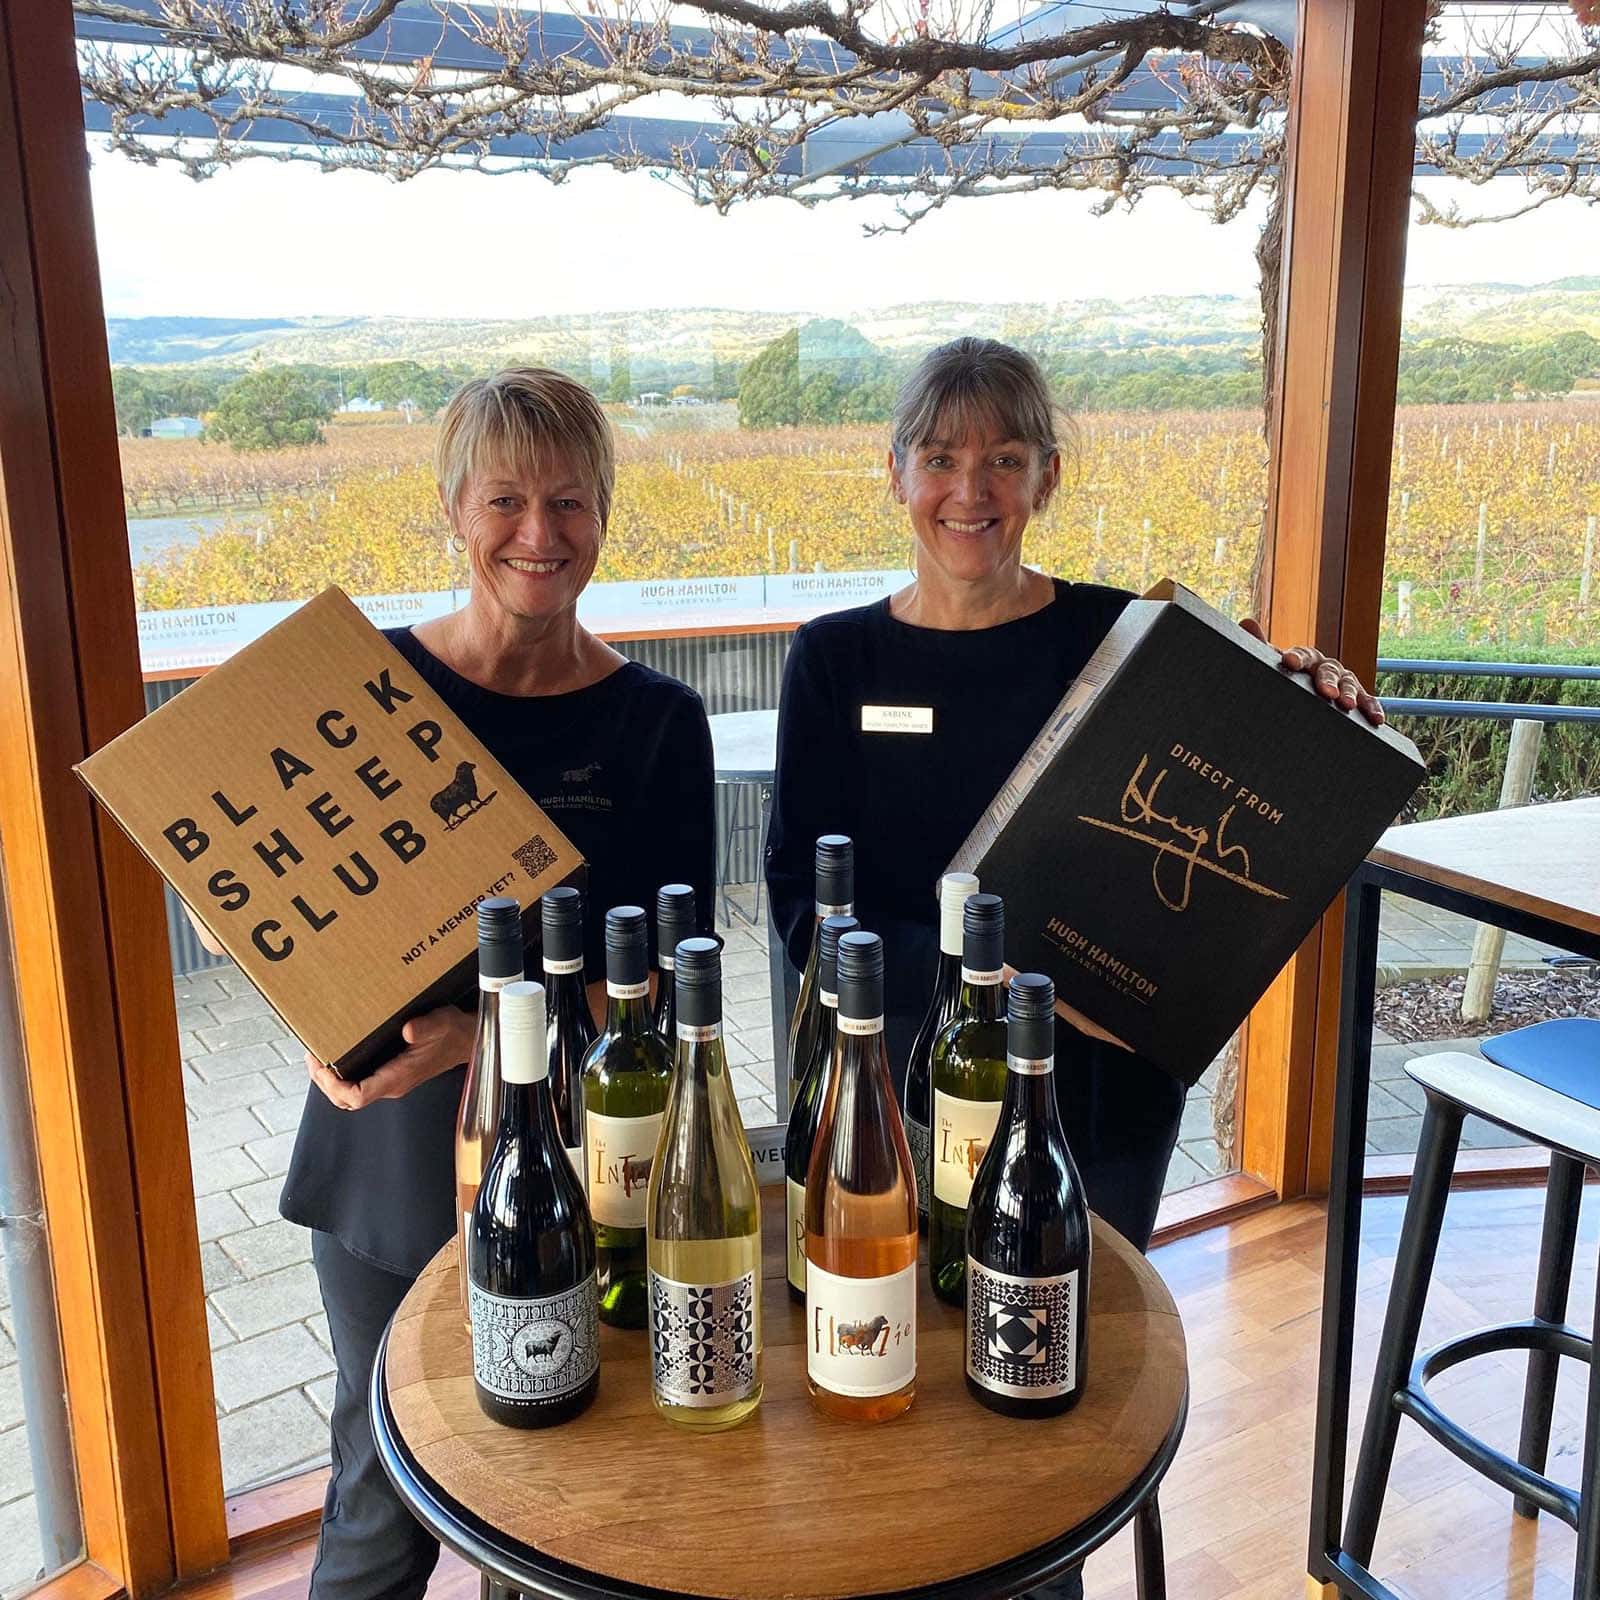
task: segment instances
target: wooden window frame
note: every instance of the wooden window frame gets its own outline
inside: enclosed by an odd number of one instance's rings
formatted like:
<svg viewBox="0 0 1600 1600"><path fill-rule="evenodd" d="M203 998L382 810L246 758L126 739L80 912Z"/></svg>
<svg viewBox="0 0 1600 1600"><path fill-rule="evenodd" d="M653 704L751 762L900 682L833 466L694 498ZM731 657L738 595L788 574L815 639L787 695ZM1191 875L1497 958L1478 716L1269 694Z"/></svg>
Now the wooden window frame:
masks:
<svg viewBox="0 0 1600 1600"><path fill-rule="evenodd" d="M92 807L70 766L144 714L70 8L66 0L0 0L0 213L25 223L0 235L7 355L0 376L0 810L21 1010L41 1156L86 1539L86 1561L46 1587L51 1598L152 1593L227 1559L229 1548L315 1514L319 1475L223 1500L195 1219L185 1160L186 1130L160 886L132 848ZM1266 624L1274 639L1315 642L1367 675L1374 670L1423 0L1301 0L1285 181L1289 186L1265 550ZM1166 1210L1164 1232L1194 1231L1218 1214L1325 1187L1330 1143L1340 912L1333 910L1254 1013L1243 1044L1239 1154L1243 1171Z"/></svg>

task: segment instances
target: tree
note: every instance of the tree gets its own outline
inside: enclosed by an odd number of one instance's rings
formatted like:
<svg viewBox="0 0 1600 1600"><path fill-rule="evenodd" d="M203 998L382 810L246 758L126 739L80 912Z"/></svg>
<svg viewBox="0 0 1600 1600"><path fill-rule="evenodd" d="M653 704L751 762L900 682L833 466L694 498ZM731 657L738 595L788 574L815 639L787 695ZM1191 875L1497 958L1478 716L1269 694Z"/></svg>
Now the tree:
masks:
<svg viewBox="0 0 1600 1600"><path fill-rule="evenodd" d="M240 451L258 451L323 442L322 424L330 418L332 409L314 382L289 367L261 369L242 378L224 391L206 427L207 436L230 442Z"/></svg>
<svg viewBox="0 0 1600 1600"><path fill-rule="evenodd" d="M740 375L737 398L739 423L743 428L767 428L798 425L800 418L799 333L797 327L775 339L745 367Z"/></svg>
<svg viewBox="0 0 1600 1600"><path fill-rule="evenodd" d="M362 380L367 397L389 409L397 409L404 400L410 400L425 412L433 413L448 399L452 386L443 373L426 368L411 359L373 365L367 369Z"/></svg>
<svg viewBox="0 0 1600 1600"><path fill-rule="evenodd" d="M895 199L901 229L955 200L1045 189L1096 193L1100 212L1135 206L1151 190L1173 190L1224 223L1261 195L1269 202L1259 245L1265 383L1270 394L1284 205L1280 175L1293 53L1235 0L1195 0L1187 5L1041 8L1023 25L992 32L994 6L946 0L696 0L697 28L675 25L672 7L622 0L599 15L440 5L434 56L386 60L383 45L400 0L239 6L236 0L165 0L156 11L121 0L73 0L80 17L142 29L166 50L95 44L82 51L84 93L109 108L114 145L139 161L173 161L198 178L240 159L297 159L382 172L400 180L445 164L560 178L578 164L655 168L717 210L773 194L812 205L874 193ZM1572 20L1496 7L1460 21L1445 53L1441 0L1432 0L1433 64L1417 124L1418 169L1468 180L1479 194L1521 189L1520 199L1472 213L1417 193L1418 221L1452 228L1517 216L1561 198L1600 199L1600 37L1595 0L1575 0ZM716 112L681 142L640 143L631 130L662 94L700 102ZM352 111L329 114L301 93L299 75L278 68L306 68L354 95ZM176 112L205 118L215 138L180 142L161 136L159 119ZM253 144L244 135L258 117L304 129L305 145ZM582 136L586 153L563 161L550 149ZM1013 137L1037 130L1051 137L1031 146ZM524 155L495 142L511 133Z"/></svg>

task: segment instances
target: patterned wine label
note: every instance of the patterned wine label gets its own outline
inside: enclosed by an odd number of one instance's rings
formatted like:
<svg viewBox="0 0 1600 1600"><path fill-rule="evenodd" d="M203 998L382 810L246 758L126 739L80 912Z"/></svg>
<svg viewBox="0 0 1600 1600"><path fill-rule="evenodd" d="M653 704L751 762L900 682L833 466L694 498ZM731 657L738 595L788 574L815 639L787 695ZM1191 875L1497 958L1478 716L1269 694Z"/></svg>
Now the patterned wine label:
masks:
<svg viewBox="0 0 1600 1600"><path fill-rule="evenodd" d="M786 1217L788 1234L787 1257L787 1279L796 1289L803 1292L806 1286L806 1260L804 1247L805 1231L804 1213L805 1205L805 1186L789 1177L786 1181Z"/></svg>
<svg viewBox="0 0 1600 1600"><path fill-rule="evenodd" d="M1003 1102L966 1100L935 1089L931 1158L934 1196L941 1202L965 1209L976 1174L995 1132Z"/></svg>
<svg viewBox="0 0 1600 1600"><path fill-rule="evenodd" d="M649 1276L651 1357L654 1391L668 1404L697 1408L721 1406L749 1397L755 1389L757 1374L756 1314L756 1281L753 1271L729 1282L707 1285L678 1283L651 1270Z"/></svg>
<svg viewBox="0 0 1600 1600"><path fill-rule="evenodd" d="M930 1133L927 1126L906 1117L904 1124L914 1167L917 1191L919 1216L926 1217L928 1205L927 1189L929 1180L930 1150Z"/></svg>
<svg viewBox="0 0 1600 1600"><path fill-rule="evenodd" d="M594 1223L605 1226L642 1229L645 1225L647 1187L662 1117L661 1113L635 1118L609 1117L589 1109L584 1117L584 1150L585 1182Z"/></svg>
<svg viewBox="0 0 1600 1600"><path fill-rule="evenodd" d="M580 1285L547 1298L509 1299L468 1284L475 1378L480 1387L504 1401L536 1403L555 1401L581 1387L594 1375L599 1361L597 1284L592 1272Z"/></svg>
<svg viewBox="0 0 1600 1600"><path fill-rule="evenodd" d="M807 1368L809 1377L822 1388L849 1397L870 1397L899 1391L916 1376L916 1264L882 1277L862 1278L834 1275L808 1259L806 1273Z"/></svg>
<svg viewBox="0 0 1600 1600"><path fill-rule="evenodd" d="M1048 1399L1070 1394L1078 1384L1075 1362L1077 1320L1080 1314L1079 1271L1043 1278L1019 1278L986 1268L967 1256L966 1371L980 1386L1007 1397Z"/></svg>

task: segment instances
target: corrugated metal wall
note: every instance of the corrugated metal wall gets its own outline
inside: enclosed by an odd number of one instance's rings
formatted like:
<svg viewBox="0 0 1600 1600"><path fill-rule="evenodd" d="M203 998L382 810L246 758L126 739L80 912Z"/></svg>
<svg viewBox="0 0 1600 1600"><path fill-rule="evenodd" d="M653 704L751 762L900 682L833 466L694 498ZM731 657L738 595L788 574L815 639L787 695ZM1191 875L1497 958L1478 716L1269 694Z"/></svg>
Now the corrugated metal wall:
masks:
<svg viewBox="0 0 1600 1600"><path fill-rule="evenodd" d="M776 708L792 633L780 632L610 642L620 653L688 683L702 695L708 714ZM755 785L719 785L716 798L718 841L727 841L730 826L736 828L726 878L731 883L750 883L759 876L760 794ZM166 891L171 959L174 972L189 972L224 964L201 947L174 893ZM195 679L150 682L145 685L147 711L167 702Z"/></svg>

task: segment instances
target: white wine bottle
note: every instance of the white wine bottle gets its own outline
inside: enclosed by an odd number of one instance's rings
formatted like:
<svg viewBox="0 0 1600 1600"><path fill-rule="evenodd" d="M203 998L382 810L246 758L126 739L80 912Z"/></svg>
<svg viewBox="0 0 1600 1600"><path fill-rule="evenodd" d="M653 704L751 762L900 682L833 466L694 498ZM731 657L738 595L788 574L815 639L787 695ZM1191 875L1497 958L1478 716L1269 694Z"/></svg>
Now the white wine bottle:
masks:
<svg viewBox="0 0 1600 1600"><path fill-rule="evenodd" d="M459 1238L458 1243L460 1296L463 1320L468 1320L467 1231L477 1190L498 1128L500 1083L499 999L504 986L524 978L524 946L519 904L514 898L494 897L481 901L478 908L479 1011L457 1119L454 1153Z"/></svg>
<svg viewBox="0 0 1600 1600"><path fill-rule="evenodd" d="M470 1219L468 1250L474 1385L481 1409L497 1422L525 1428L550 1426L575 1416L593 1401L599 1382L598 1300L592 1227L583 1190L566 1156L550 1090L544 990L536 983L516 982L501 990L502 1102L496 1139Z"/></svg>
<svg viewBox="0 0 1600 1600"><path fill-rule="evenodd" d="M826 1414L850 1420L882 1421L903 1413L913 1401L916 1378L916 1313L918 1236L915 1182L910 1155L889 1072L883 1037L883 944L877 935L858 931L841 937L838 955L839 1001L835 1058L806 1185L806 1338L808 1387L814 1404Z"/></svg>
<svg viewBox="0 0 1600 1600"><path fill-rule="evenodd" d="M966 1379L969 1390L984 1405L1008 1415L1030 1417L1056 1415L1078 1403L1085 1385L1091 1257L1090 1221L1082 1182L1064 1134L1053 1081L1055 1027L1053 982L1041 974L1018 974L1010 985L1008 1024L1008 1075L999 1123L969 1195L966 1225Z"/></svg>
<svg viewBox="0 0 1600 1600"><path fill-rule="evenodd" d="M930 1132L932 1124L932 1048L938 1036L959 1010L963 943L963 909L967 898L979 890L979 879L970 873L946 873L939 884L940 954L929 1004L908 1056L901 1100L907 1134L917 1175L919 1224L926 1229L931 1181Z"/></svg>
<svg viewBox="0 0 1600 1600"><path fill-rule="evenodd" d="M856 917L835 915L825 918L821 926L818 977L818 990L821 1010L811 1058L798 1087L786 1130L784 1154L787 1222L787 1281L790 1298L803 1303L805 1294L805 1185L834 1054L837 1031L837 954L839 938L859 927Z"/></svg>
<svg viewBox="0 0 1600 1600"><path fill-rule="evenodd" d="M687 1427L709 1430L731 1427L755 1411L762 1394L760 1305L762 1282L760 1206L754 1166L729 1074L722 1040L721 951L716 940L692 937L677 944L675 958L677 1044L672 1081L649 1185L647 1239L653 1400L659 1413Z"/></svg>

